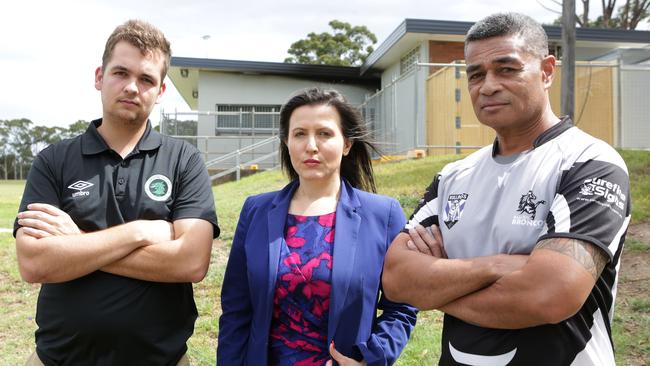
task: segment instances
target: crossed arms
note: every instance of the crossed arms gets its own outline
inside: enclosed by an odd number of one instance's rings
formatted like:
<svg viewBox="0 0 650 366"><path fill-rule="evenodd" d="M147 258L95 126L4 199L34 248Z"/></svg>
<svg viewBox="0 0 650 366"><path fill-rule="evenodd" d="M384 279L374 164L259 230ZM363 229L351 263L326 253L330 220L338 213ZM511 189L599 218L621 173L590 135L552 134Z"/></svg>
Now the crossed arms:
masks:
<svg viewBox="0 0 650 366"><path fill-rule="evenodd" d="M444 244L437 228L433 227L433 235L420 226L396 237L387 253L383 276L383 285L386 296L393 301L409 303L421 309L438 309L469 323L490 328L515 329L560 322L574 315L582 306L607 262L606 254L592 243L570 238L551 238L540 241L530 255L500 255L462 259L447 259L444 255Z"/></svg>
<svg viewBox="0 0 650 366"><path fill-rule="evenodd" d="M143 280L161 282L197 282L203 279L208 270L212 241L212 224L202 219L180 219L171 223L161 220L139 220L95 232L83 233L66 213L51 205L37 203L28 205L28 210L19 213L18 217L21 227L16 233L16 247L19 267L21 275L25 281L35 283L47 283L69 281L98 270L119 275Z"/></svg>

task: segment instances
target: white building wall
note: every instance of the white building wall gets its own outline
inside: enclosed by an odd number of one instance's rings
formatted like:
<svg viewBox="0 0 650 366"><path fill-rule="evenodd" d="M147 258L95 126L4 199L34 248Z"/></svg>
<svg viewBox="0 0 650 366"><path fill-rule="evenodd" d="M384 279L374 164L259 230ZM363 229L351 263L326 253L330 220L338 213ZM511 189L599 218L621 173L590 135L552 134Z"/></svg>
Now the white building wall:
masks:
<svg viewBox="0 0 650 366"><path fill-rule="evenodd" d="M232 73L214 72L207 72L201 71L199 78L199 110L215 111L215 104L283 104L291 94L298 90L310 87L317 86L324 88L333 88L344 94L349 101L354 104L362 104L366 94L373 92L371 89L343 84L334 84L311 80L269 75L248 75Z"/></svg>
<svg viewBox="0 0 650 366"><path fill-rule="evenodd" d="M340 84L324 83L320 81L279 76L259 75L248 75L232 73L201 71L199 75L199 87L198 110L201 112L205 111L214 112L217 104L256 105L282 105L296 90L317 86L323 88L334 88L343 94L352 104L358 105L364 102L366 95L375 91L369 88ZM269 135L244 136L240 138L224 137L200 139L197 143L199 149L205 153L206 161L210 160L262 140L267 139ZM214 116L198 116L197 136L215 136ZM270 144L242 157L242 162L271 152L278 148ZM259 163L264 168L276 165L278 158ZM234 162L226 162L213 167L218 168L232 166Z"/></svg>
<svg viewBox="0 0 650 366"><path fill-rule="evenodd" d="M381 83L382 89L389 85L396 79L400 76L400 63L398 62L391 65L386 71L382 72L381 79Z"/></svg>
<svg viewBox="0 0 650 366"><path fill-rule="evenodd" d="M613 49L609 47L576 47L575 54L576 52L576 60L580 61L584 60L585 61L590 61L602 59L602 56L612 52Z"/></svg>

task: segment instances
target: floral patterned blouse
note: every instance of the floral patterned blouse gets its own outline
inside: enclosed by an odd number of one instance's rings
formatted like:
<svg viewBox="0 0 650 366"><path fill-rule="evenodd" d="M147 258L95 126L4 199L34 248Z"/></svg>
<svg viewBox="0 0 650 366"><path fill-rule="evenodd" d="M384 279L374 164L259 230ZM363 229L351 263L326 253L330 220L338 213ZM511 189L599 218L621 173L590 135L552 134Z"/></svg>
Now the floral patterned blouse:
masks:
<svg viewBox="0 0 650 366"><path fill-rule="evenodd" d="M282 245L276 285L270 339L269 365L278 366L322 366L329 360L327 336L334 238L335 212L318 216L303 216L288 214L285 241Z"/></svg>

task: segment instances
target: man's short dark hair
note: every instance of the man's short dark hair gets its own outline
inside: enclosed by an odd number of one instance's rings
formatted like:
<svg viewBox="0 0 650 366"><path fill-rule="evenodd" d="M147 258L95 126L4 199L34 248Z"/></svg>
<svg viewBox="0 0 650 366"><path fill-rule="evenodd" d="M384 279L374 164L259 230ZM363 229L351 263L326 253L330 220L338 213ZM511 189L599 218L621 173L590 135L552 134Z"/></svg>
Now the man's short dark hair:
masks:
<svg viewBox="0 0 650 366"><path fill-rule="evenodd" d="M518 35L524 42L526 51L533 55L542 58L548 55L548 39L546 33L540 24L530 17L519 13L498 13L489 16L475 23L469 30L465 38L465 51L470 42L477 41L494 37Z"/></svg>
<svg viewBox="0 0 650 366"><path fill-rule="evenodd" d="M117 27L109 37L106 43L102 59L102 69L104 70L112 57L115 46L121 41L125 41L133 46L138 48L143 55L149 52L160 51L164 59L163 68L161 75L161 83L163 82L170 65L171 52L170 43L159 29L147 22L140 20L130 20Z"/></svg>

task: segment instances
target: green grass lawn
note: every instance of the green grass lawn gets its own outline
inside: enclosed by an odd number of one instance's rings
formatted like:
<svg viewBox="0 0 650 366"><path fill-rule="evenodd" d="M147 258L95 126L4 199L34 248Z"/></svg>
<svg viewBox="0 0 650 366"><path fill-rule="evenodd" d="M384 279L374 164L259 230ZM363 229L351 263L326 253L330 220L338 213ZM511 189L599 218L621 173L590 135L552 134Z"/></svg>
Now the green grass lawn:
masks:
<svg viewBox="0 0 650 366"><path fill-rule="evenodd" d="M632 221L637 222L650 221L650 152L646 151L641 151L623 150L618 152L620 152L625 161L630 173L630 180L632 195Z"/></svg>
<svg viewBox="0 0 650 366"><path fill-rule="evenodd" d="M13 228L14 221L24 188L24 181L8 181L0 180L0 228Z"/></svg>
<svg viewBox="0 0 650 366"><path fill-rule="evenodd" d="M215 242L210 269L206 278L194 287L199 316L195 328L195 333L189 340L189 355L193 365L213 365L215 361L215 351L220 311L220 290L230 245L241 207L247 196L281 188L287 181L279 171L272 171L244 178L239 182L224 183L214 188L219 221L222 231L220 239ZM17 269L14 244L11 234L0 234L0 330L0 365L21 365L33 349L35 305L39 287L22 282ZM619 286L628 283L635 285L618 296L614 326L618 365L637 365L650 364L650 329L650 282L647 278L650 269L645 269L645 278L625 277L623 268ZM375 169L379 193L395 197L400 201L407 216L411 214L424 190L431 181L434 174L456 157L439 157L377 165ZM435 365L439 354L442 316L436 311L420 313L417 326L406 349L398 362L400 366ZM633 209L633 223L650 222L650 152L622 151L631 173ZM24 182L0 181L0 227L12 228ZM650 256L650 242L628 239L625 255L633 257Z"/></svg>

